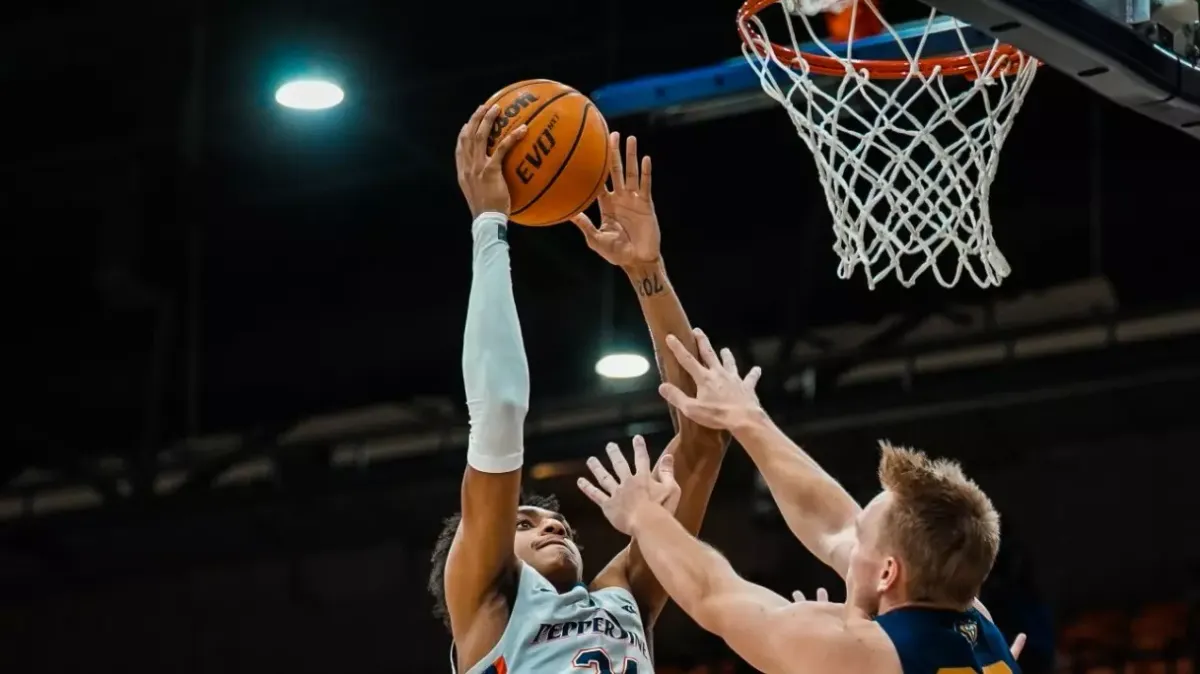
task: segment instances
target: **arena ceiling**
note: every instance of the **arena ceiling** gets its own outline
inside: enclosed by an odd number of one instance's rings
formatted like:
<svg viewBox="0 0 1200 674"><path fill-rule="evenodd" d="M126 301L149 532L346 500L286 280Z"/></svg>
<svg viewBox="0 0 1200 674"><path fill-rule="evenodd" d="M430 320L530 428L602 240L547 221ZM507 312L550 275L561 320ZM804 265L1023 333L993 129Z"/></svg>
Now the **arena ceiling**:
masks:
<svg viewBox="0 0 1200 674"><path fill-rule="evenodd" d="M413 404L435 418L461 399L459 355L469 276L469 216L453 180L452 149L457 128L476 105L508 82L533 77L556 78L586 91L615 79L709 63L738 53L732 3L576 2L520 14L504 3L227 2L187 6L140 2L102 9L65 2L7 11L0 49L2 85L16 96L2 163L5 223L17 235L10 264L12 384L20 399L3 469L10 478L32 465L77 472L89 458L119 456L143 466L185 437L249 430L269 438L313 415L386 402ZM656 162L656 190L668 269L694 322L748 355L756 338L821 345L808 331L825 326L898 320L909 326L985 299L974 289L943 290L934 284L867 291L863 279L837 280L827 215L810 161L782 112L771 110L689 126L663 126L644 119L621 120L615 128L637 134ZM992 202L998 237L1016 273L986 300L1006 300L1085 277L1106 278L1105 312L1136 312L1200 302L1200 286L1193 277L1195 150L1186 139L1095 97L1049 71L1035 86L1005 152ZM609 324L616 339L646 343L634 296L568 227L513 232L514 279L531 361L535 406L585 398L597 390L591 366ZM334 114L304 119L273 106L272 87L288 75L315 65L342 79L349 101ZM839 371L889 344L883 338L839 359Z"/></svg>

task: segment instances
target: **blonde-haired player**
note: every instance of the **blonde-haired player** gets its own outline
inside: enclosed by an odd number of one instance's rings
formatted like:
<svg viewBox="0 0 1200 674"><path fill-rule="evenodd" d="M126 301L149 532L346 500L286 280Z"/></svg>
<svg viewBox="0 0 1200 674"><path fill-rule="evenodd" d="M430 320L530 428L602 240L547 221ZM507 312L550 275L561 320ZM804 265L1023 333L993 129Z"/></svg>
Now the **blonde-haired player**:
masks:
<svg viewBox="0 0 1200 674"><path fill-rule="evenodd" d="M700 360L690 357L673 338L667 343L698 385L695 397L664 383L660 392L681 414L707 427L728 429L756 462L793 533L846 580L848 603L794 602L741 578L721 555L679 528L668 511L675 488L670 474L650 474L643 440L634 438L635 470L631 470L615 446L608 447L616 478L594 459L589 464L600 487L581 479L580 486L618 529L632 536L671 598L704 628L718 635L754 667L769 674L833 671L842 674L1004 674L1019 672L1016 660L1024 638L1009 647L976 598L999 549L999 516L986 495L954 462L931 459L920 452L883 443L879 471L882 492L862 509L845 490L775 426L759 404L755 391L758 368L742 379L728 349L718 356L702 333L697 332Z"/></svg>

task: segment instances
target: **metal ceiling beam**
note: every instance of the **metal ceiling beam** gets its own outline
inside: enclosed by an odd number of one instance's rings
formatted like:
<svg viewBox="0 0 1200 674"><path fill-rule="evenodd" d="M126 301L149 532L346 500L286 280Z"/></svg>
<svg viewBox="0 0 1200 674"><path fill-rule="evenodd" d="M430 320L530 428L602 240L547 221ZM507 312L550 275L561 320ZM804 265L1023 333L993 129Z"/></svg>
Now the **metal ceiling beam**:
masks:
<svg viewBox="0 0 1200 674"><path fill-rule="evenodd" d="M901 317L880 332L871 337L852 353L827 360L819 361L814 370L816 378L815 384L818 389L824 389L835 384L838 379L858 363L876 353L883 352L899 343L926 320L931 314L927 312L911 312Z"/></svg>
<svg viewBox="0 0 1200 674"><path fill-rule="evenodd" d="M1176 360L1173 354L1182 349L1200 349L1200 339L1190 339L1172 345L1154 344L1157 354L1152 360L1160 361L1152 366L1144 361L1122 367L1126 354L1116 355L1116 349L1076 358L1070 364L1025 363L1024 367L1005 376L1004 369L1014 369L1011 365L987 375L987 385L970 394L961 384L915 383L913 392L898 398L895 391L879 391L850 402L809 408L804 417L788 425L794 432L809 437L885 426L894 423L913 423L1029 405L1042 405L1078 398L1182 384L1200 385L1200 358L1182 361Z"/></svg>
<svg viewBox="0 0 1200 674"><path fill-rule="evenodd" d="M825 385L804 408L804 432L832 432L866 423L865 419L891 419L934 414L942 416L1003 407L1007 400L1020 401L1026 392L1049 388L1063 391L1060 397L1085 395L1097 372L1132 383L1095 383L1096 390L1175 381L1159 371L1175 367L1180 377L1191 377L1191 353L1200 354L1200 309L1185 307L1173 311L1112 314L1017 328L984 330L972 335L900 347L886 345L921 321L915 316L898 322L851 357L812 357L789 368L774 366L791 377L804 367L830 368L826 372L847 374L842 380L826 376ZM268 479L281 489L297 488L277 460L304 455L302 474L323 460L332 472L368 469L372 476L383 474L386 466L430 467L429 477L439 475L435 467L453 468L466 441L465 420L460 414L399 406L368 413L307 421L286 432L280 427L242 438L239 445L207 450L192 444L160 456L153 469L154 503L195 501L211 491ZM544 460L572 458L590 453L597 444L634 433L668 433L670 425L662 403L652 389L598 397L540 403L526 424L529 447L545 446ZM88 484L112 506L120 499L120 484L132 481L128 472L86 475L66 470L57 484L42 483L0 493L0 507L26 498ZM1062 353L1030 357L1026 345L1075 334L1088 334L1090 342L1075 344L1068 338ZM763 392L764 402L785 412L804 399L781 389ZM974 351L982 346L989 357L932 367L930 358ZM899 366L862 376L863 368L889 362ZM407 482L417 475L403 470L393 477ZM748 348L739 348L744 365L749 365ZM1009 389L1012 398L986 398Z"/></svg>
<svg viewBox="0 0 1200 674"><path fill-rule="evenodd" d="M1200 382L1200 335L1078 352L1065 356L1015 361L964 371L918 374L909 393L892 382L842 388L809 404L797 415L796 396L774 396L763 400L784 427L803 437L851 432L898 423L925 422L926 428L937 428L936 419L1023 406L1049 405L1082 397L1167 387L1194 386ZM329 476L316 482L289 483L286 474L273 474L269 479L202 489L213 480L196 480L193 487L161 495L144 504L112 503L88 510L9 522L0 531L126 516L162 516L208 508L277 500L281 495L355 493L365 489L395 489L397 485L442 483L461 470L465 434L459 431L426 453L388 458L377 457L364 464L329 461ZM553 417L532 420L528 443L529 455L537 461L559 461L583 458L608 441L637 433L653 435L658 446L670 435L670 422L661 404L614 413L591 422L554 427ZM282 455L295 448L257 445L225 462ZM354 442L332 438L305 444L309 449L331 452ZM208 469L209 476L219 472L220 466Z"/></svg>
<svg viewBox="0 0 1200 674"><path fill-rule="evenodd" d="M860 363L871 360L900 359L909 359L929 353L951 351L993 343L1010 343L1018 340L1094 327L1115 330L1122 324L1148 320L1163 319L1192 312L1200 311L1200 305L1190 303L1181 305L1115 312L1009 327L994 327L966 335L905 345L896 345L885 340L873 340L869 346L855 350L856 361ZM798 360L796 365L800 367L819 366L830 361L830 356L822 355Z"/></svg>

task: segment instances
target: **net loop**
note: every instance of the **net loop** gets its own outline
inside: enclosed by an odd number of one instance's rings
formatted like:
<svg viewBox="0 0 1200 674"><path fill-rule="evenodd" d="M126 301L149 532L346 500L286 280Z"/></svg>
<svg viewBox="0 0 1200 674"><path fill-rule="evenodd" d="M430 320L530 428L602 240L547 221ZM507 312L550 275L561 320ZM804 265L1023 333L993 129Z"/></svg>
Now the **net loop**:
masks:
<svg viewBox="0 0 1200 674"><path fill-rule="evenodd" d="M993 237L988 201L1001 149L1036 74L1039 62L1014 47L996 41L988 48L972 51L963 24L931 10L919 39L905 39L884 18L873 0L747 0L737 18L745 57L759 77L763 90L786 109L799 135L813 155L833 219L839 278L850 278L861 265L870 288L891 274L907 288L928 271L943 287L954 287L965 274L981 287L997 286L1011 272ZM826 43L813 28L811 16L828 11L850 11L851 36L858 13L872 11L904 58L893 60L855 59L853 37L844 44ZM780 4L787 19L788 44L772 43L758 13L772 4ZM954 30L960 49L951 54L926 54L928 38L934 29L944 30ZM818 50L806 53L799 45L811 42Z"/></svg>

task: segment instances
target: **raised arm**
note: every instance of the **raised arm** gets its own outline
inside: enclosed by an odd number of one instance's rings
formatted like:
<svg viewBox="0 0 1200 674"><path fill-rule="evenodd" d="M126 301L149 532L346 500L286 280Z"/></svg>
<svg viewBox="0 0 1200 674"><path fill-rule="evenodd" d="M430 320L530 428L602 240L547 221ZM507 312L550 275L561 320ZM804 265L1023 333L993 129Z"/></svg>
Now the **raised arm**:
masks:
<svg viewBox="0 0 1200 674"><path fill-rule="evenodd" d="M657 367L662 381L673 383L686 391L695 391L695 384L666 348L666 336L673 334L680 336L686 348L694 353L696 347L691 325L673 286L668 277L663 259L659 256L656 260L622 266L637 297L650 334ZM721 433L705 428L686 418L681 418L674 409L667 406L675 433L690 441L697 440L706 441L724 446L728 441ZM646 167L649 171L649 157L646 157Z"/></svg>
<svg viewBox="0 0 1200 674"><path fill-rule="evenodd" d="M529 373L511 282L506 230L510 201L500 168L500 159L524 132L519 128L502 141L490 159L485 152L487 136L499 108L479 109L460 133L456 153L460 184L472 210L472 278L464 336L462 366L470 423L467 465L461 488L461 521L448 554L445 581L447 607L456 641L468 633L478 612L504 575L516 568L513 543L523 458L523 426L529 403Z"/></svg>
<svg viewBox="0 0 1200 674"><path fill-rule="evenodd" d="M732 650L754 668L768 674L780 674L836 668L842 671L854 671L848 664L857 659L852 649L851 627L839 606L792 602L768 589L741 578L722 555L687 533L660 505L646 504L639 508L632 522L633 535L642 547L648 563L675 602L704 629L722 638Z"/></svg>
<svg viewBox="0 0 1200 674"><path fill-rule="evenodd" d="M748 412L744 419L731 427L734 436L749 455L762 475L788 527L801 543L845 579L848 570L850 553L853 547L855 521L862 508L846 490L795 443L782 432L761 408Z"/></svg>
<svg viewBox="0 0 1200 674"><path fill-rule="evenodd" d="M856 538L856 523L861 507L846 490L777 427L763 410L755 392L759 369L753 368L745 378L741 378L731 353L724 348L719 358L704 334L697 330L699 361L675 339L668 340L668 347L697 384L697 394L693 397L669 384L660 387L660 394L685 416L707 427L730 430L754 461L790 529L805 547L845 579ZM982 603L975 599L974 606L990 620L990 614Z"/></svg>
<svg viewBox="0 0 1200 674"><path fill-rule="evenodd" d="M732 416L728 427L750 456L763 476L774 499L790 530L805 547L844 579L847 575L856 535L856 522L861 507L846 490L795 443L783 433L760 407L753 409L746 407L745 413ZM974 605L989 621L993 618L986 607L976 598ZM1014 657L1018 654L1024 642L1023 637L1014 646Z"/></svg>
<svg viewBox="0 0 1200 674"><path fill-rule="evenodd" d="M701 336L699 348L701 355L712 354L703 363L692 357L689 352L673 341L668 346L701 387L694 397L670 387L663 387L663 396L686 416L704 425L730 430L754 461L791 531L810 551L844 578L848 569L849 555L853 545L855 520L861 508L844 489L780 430L763 410L752 386L745 386L730 355L724 364L717 359L707 338Z"/></svg>
<svg viewBox="0 0 1200 674"><path fill-rule="evenodd" d="M651 473L643 441L634 438L634 470L630 470L622 455L609 447L615 478L597 459L588 462L599 486L581 479L581 490L600 507L613 526L636 539L648 564L672 598L701 627L717 635L753 667L768 674L826 670L896 672L899 664L876 656L875 648L881 645L879 630L861 616L847 614L841 605L803 602L793 603L771 591L741 578L723 556L688 533L671 515L673 478L669 469Z"/></svg>
<svg viewBox="0 0 1200 674"><path fill-rule="evenodd" d="M601 224L598 229L585 214L572 219L584 235L590 248L610 263L621 267L628 277L637 296L650 333L661 377L684 391L695 392L695 384L666 348L666 337L672 333L681 337L685 349L695 350L695 340L687 317L667 274L660 252L660 233L652 198L652 164L649 155L638 160L637 138L628 137L622 163L619 133L610 134L612 192L604 191L599 198ZM700 528L724 454L727 438L724 433L703 427L687 418L681 418L670 409L676 435L665 450L674 457L676 474L684 489L676 516L686 529L694 533ZM628 587L637 600L647 624L652 624L667 601L667 596L646 565L636 543L631 543L595 578L594 587L617 585Z"/></svg>

